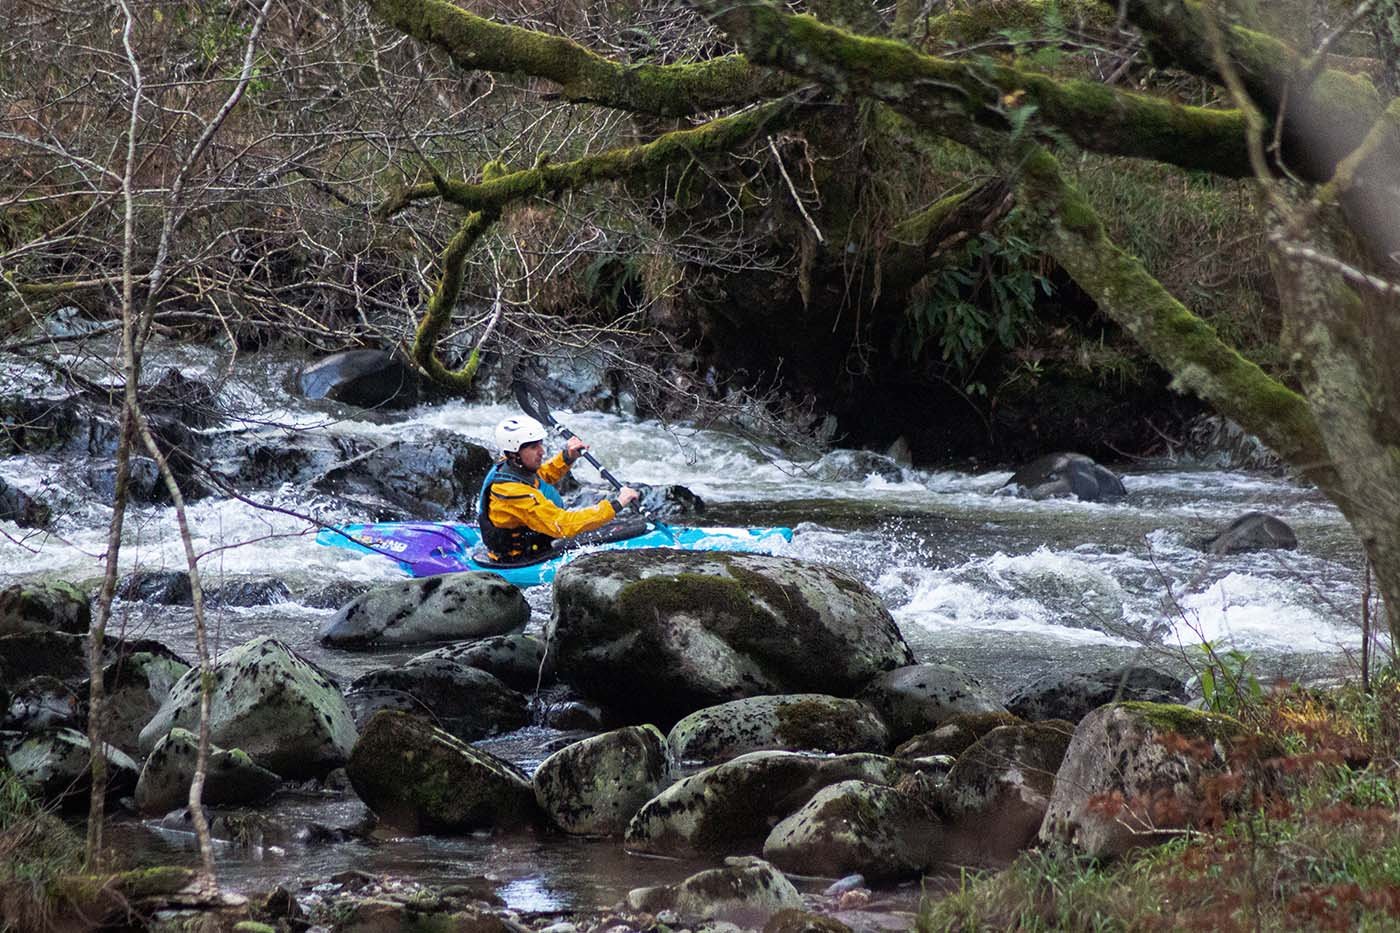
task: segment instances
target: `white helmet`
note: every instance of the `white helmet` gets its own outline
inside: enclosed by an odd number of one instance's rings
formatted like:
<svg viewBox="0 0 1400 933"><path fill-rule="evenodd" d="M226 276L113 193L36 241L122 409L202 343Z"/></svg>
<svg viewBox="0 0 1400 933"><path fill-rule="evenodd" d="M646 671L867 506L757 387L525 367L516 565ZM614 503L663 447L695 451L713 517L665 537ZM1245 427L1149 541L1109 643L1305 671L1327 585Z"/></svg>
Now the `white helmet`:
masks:
<svg viewBox="0 0 1400 933"><path fill-rule="evenodd" d="M515 416L503 420L495 429L495 438L497 446L503 453L516 453L524 445L543 440L546 436L546 430L540 422L530 416Z"/></svg>

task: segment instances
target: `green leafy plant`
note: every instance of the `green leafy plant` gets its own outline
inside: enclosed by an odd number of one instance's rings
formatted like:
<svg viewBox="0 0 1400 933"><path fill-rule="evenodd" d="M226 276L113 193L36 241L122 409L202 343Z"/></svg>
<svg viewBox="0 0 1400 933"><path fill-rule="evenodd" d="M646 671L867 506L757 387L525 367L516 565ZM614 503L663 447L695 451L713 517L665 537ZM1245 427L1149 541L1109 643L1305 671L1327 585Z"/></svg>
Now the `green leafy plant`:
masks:
<svg viewBox="0 0 1400 933"><path fill-rule="evenodd" d="M1258 703L1263 698L1263 689L1258 679L1249 669L1252 659L1249 654L1233 648L1221 652L1209 641L1199 646L1204 662L1198 675L1205 705L1210 711L1235 715L1247 706Z"/></svg>
<svg viewBox="0 0 1400 933"><path fill-rule="evenodd" d="M942 357L967 376L991 345L998 344L1007 349L1014 347L1033 322L1037 290L1047 296L1054 292L1050 281L1040 273L1040 255L1031 244L1016 235L983 233L968 240L948 261L945 268L909 306L910 349L914 358L922 354L928 344L936 344Z"/></svg>

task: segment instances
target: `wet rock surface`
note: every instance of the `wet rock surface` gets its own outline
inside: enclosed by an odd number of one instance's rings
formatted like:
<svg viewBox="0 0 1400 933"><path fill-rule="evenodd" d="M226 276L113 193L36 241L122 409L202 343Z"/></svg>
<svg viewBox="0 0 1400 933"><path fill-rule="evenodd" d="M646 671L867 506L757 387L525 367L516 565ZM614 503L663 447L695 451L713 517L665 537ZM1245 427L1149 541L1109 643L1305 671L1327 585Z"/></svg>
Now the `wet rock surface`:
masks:
<svg viewBox="0 0 1400 933"><path fill-rule="evenodd" d="M375 715L356 744L346 770L355 792L381 820L411 833L463 833L478 829L510 829L538 823L540 818L531 781L516 767L412 716L397 711L383 711Z"/></svg>
<svg viewBox="0 0 1400 933"><path fill-rule="evenodd" d="M315 489L341 497L372 521L398 520L453 521L474 518L483 479L495 459L488 448L448 431L436 431L421 441L391 441L355 447L311 483Z"/></svg>
<svg viewBox="0 0 1400 933"><path fill-rule="evenodd" d="M355 349L332 354L304 367L297 377L299 391L308 399L327 399L362 408L402 408L417 404L419 397L418 379L415 372L397 354L375 349Z"/></svg>
<svg viewBox="0 0 1400 933"><path fill-rule="evenodd" d="M147 814L160 814L187 805L190 784L194 774L199 738L187 730L175 728L157 743L141 768L134 792L137 809ZM209 806L253 804L266 799L277 789L280 780L276 774L257 765L241 750L211 746L201 800Z"/></svg>
<svg viewBox="0 0 1400 933"><path fill-rule="evenodd" d="M1114 701L1138 701L1154 703L1183 703L1188 699L1183 682L1178 677L1147 667L1130 666L1119 668L1105 668L1091 671L1050 673L1017 691L1007 700L1007 708L1016 715L1028 721L1056 719L1077 723L1095 708Z"/></svg>
<svg viewBox="0 0 1400 933"><path fill-rule="evenodd" d="M79 635L86 635L91 623L91 608L88 594L74 585L64 582L13 584L0 591L0 636L32 632L61 632Z"/></svg>
<svg viewBox="0 0 1400 933"><path fill-rule="evenodd" d="M1055 453L1042 456L1021 467L997 493L1036 500L1073 496L1085 502L1110 502L1124 498L1128 493L1119 477L1087 456L1076 453Z"/></svg>
<svg viewBox="0 0 1400 933"><path fill-rule="evenodd" d="M871 707L861 701L818 694L799 694L744 698L691 713L672 728L667 739L672 754L678 761L697 761L710 765L758 750L813 750L833 753L884 752L889 744L888 729Z"/></svg>
<svg viewBox="0 0 1400 933"><path fill-rule="evenodd" d="M1218 533L1202 540L1197 544L1200 549L1218 555L1277 549L1291 550L1299 546L1296 534L1286 522L1267 513L1254 511L1240 516Z"/></svg>
<svg viewBox="0 0 1400 933"><path fill-rule="evenodd" d="M461 665L447 658L414 659L402 666L377 670L357 678L348 688L345 699L361 729L379 710L392 709L427 719L458 738L467 741L513 731L530 722L527 698L485 671Z"/></svg>
<svg viewBox="0 0 1400 933"><path fill-rule="evenodd" d="M92 747L85 734L68 728L59 728L25 737L5 748L5 760L8 767L29 792L44 802L75 808L86 807L91 787L91 769ZM110 801L129 795L134 789L139 769L136 762L119 750L109 745L103 745L103 754L107 761L108 777L107 795Z"/></svg>
<svg viewBox="0 0 1400 933"><path fill-rule="evenodd" d="M464 572L421 578L380 586L351 601L326 622L320 633L322 644L343 648L365 648L380 644L417 644L486 637L522 629L529 617L529 606L520 590L496 574L485 572Z"/></svg>
<svg viewBox="0 0 1400 933"><path fill-rule="evenodd" d="M537 687L554 684L556 674L552 656L547 653L545 643L537 637L523 633L511 633L452 644L417 656L412 660L446 659L463 666L486 671L514 689L533 693Z"/></svg>
<svg viewBox="0 0 1400 933"><path fill-rule="evenodd" d="M814 692L848 696L859 691L874 674L912 662L912 654L883 604L865 585L836 568L765 555L641 549L587 554L564 566L555 580L553 612L547 636L558 652L559 675L634 723L644 718L665 727L694 710L746 696Z"/></svg>
<svg viewBox="0 0 1400 933"><path fill-rule="evenodd" d="M321 776L346 762L357 735L352 715L337 685L280 641L262 636L222 653L213 663L214 684L210 720L211 740L222 747L243 749L260 765L284 777L302 779ZM196 668L183 675L139 737L142 750L147 752L176 725L192 729L198 721L200 671Z"/></svg>
<svg viewBox="0 0 1400 933"><path fill-rule="evenodd" d="M621 835L639 808L669 784L671 767L665 740L655 726L634 726L599 735L570 745L546 758L534 775L532 781L537 802L558 827L570 834L601 835Z"/></svg>
<svg viewBox="0 0 1400 933"><path fill-rule="evenodd" d="M892 739L898 742L932 729L955 715L1007 712L999 698L979 681L954 666L930 663L906 666L876 675L861 694L861 698L871 704L889 726Z"/></svg>

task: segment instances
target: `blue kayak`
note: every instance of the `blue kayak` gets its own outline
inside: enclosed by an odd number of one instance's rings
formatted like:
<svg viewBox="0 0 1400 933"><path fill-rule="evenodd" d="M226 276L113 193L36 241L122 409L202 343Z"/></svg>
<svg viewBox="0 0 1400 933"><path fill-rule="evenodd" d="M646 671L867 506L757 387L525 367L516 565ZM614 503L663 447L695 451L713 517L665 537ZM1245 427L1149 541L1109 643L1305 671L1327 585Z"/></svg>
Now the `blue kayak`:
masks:
<svg viewBox="0 0 1400 933"><path fill-rule="evenodd" d="M792 540L792 529L783 527L676 527L657 522L635 522L613 531L608 526L566 542L548 558L524 565L504 566L488 563L476 525L422 522L389 522L351 525L320 531L315 539L319 544L389 557L413 578L460 571L491 571L517 586L525 587L549 583L561 566L576 555L600 549L628 549L662 547L690 550L725 551L765 551Z"/></svg>

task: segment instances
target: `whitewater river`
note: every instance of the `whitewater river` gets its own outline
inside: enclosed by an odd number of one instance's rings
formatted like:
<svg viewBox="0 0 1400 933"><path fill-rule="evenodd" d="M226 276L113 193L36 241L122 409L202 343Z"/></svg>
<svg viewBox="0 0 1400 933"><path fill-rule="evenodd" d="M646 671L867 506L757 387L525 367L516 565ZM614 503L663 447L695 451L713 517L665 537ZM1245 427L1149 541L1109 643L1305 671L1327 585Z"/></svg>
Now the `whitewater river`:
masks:
<svg viewBox="0 0 1400 933"><path fill-rule="evenodd" d="M1278 477L1165 465L1121 466L1129 499L1111 506L1062 500L1035 503L993 495L1010 470L981 473L912 469L898 482L871 477L838 481L818 479L812 468L730 435L597 413L558 414L612 471L627 481L686 485L708 504L699 524L788 525L797 530L785 556L842 566L880 594L920 660L951 661L1006 692L1050 671L1136 660L1188 674L1206 640L1248 651L1260 679L1333 677L1357 670L1362 580L1359 547L1338 512L1315 492ZM439 881L486 876L512 907L545 913L615 903L631 886L683 878L699 865L625 856L617 842L482 838L400 840L220 849L221 878L235 888L264 888L275 882L324 877L349 867ZM296 595L348 580L363 583L399 579L395 566L384 558L317 546L307 521L230 498L210 498L190 506L206 584L278 578ZM454 402L386 415L298 402L283 388L287 364L273 362L222 386L221 399L242 417L211 431L250 430L277 444L292 436L415 439L440 429L484 439L512 407ZM49 500L59 514L51 535L0 524L0 583L48 577L96 581L109 511L82 481L87 465L70 457L23 456L0 460L0 478ZM345 679L407 658L419 650L353 654L323 649L315 637L331 611L289 602L249 609L217 609L210 615L216 647L229 647L257 634L272 634ZM1287 520L1299 535L1299 550L1221 557L1203 554L1190 545L1248 510L1266 510ZM170 509L143 506L128 520L126 568L180 569L183 559ZM119 602L115 620L131 635L158 639L193 659L188 609ZM281 798L270 811L284 826L311 820L337 827L362 816L360 804L308 794ZM363 518L301 485L253 491L256 501L335 523ZM123 826L123 843L149 861L190 859L188 839L178 832L131 820ZM530 768L565 737L542 728L481 744ZM538 630L548 616L550 592L543 586L527 592ZM176 358L191 375L210 376L213 365ZM599 483L590 466L578 465L581 479Z"/></svg>

